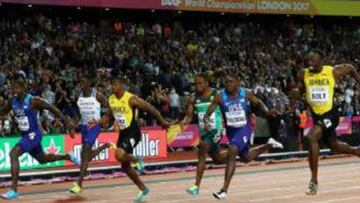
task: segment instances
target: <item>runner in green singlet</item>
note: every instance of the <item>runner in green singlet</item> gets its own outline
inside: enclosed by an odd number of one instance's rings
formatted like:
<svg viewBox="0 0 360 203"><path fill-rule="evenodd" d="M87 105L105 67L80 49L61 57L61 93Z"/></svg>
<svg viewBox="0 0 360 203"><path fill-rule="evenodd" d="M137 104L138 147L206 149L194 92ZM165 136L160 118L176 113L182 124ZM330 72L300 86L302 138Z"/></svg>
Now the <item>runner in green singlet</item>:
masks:
<svg viewBox="0 0 360 203"><path fill-rule="evenodd" d="M207 153L213 159L215 163L223 163L227 156L227 151L219 151L219 143L224 132L222 114L218 106L212 115L211 115L208 129L205 129L203 118L209 106L216 95L217 91L209 86L209 81L206 75L202 74L198 74L195 79L195 83L196 93L192 95L189 101L185 118L179 124L183 126L189 124L192 120L194 115L197 115L200 132L201 139L199 144L198 159L196 178L195 184L191 187L186 190L186 192L192 195L198 195L201 181L205 168L206 163L206 159Z"/></svg>

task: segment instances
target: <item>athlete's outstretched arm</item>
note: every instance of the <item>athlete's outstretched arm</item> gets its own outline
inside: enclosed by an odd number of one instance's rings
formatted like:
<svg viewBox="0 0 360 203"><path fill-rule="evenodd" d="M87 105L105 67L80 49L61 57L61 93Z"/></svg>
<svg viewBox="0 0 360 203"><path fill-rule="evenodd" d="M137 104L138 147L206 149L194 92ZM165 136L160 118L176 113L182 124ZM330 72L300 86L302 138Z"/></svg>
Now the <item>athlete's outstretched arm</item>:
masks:
<svg viewBox="0 0 360 203"><path fill-rule="evenodd" d="M158 110L153 106L149 103L142 99L134 95L134 96L131 97L129 103L130 101L130 106L134 108L138 108L147 112L154 116L159 122L161 126L165 127L163 128L168 128L170 124L166 121Z"/></svg>
<svg viewBox="0 0 360 203"><path fill-rule="evenodd" d="M41 98L37 97L33 97L32 104L31 102L32 107L38 109L38 110L42 110L44 109L48 110L57 116L61 118L61 119L69 129L73 129L76 128L75 123L74 125L73 120L63 114L58 108L51 104L50 104L45 100Z"/></svg>
<svg viewBox="0 0 360 203"><path fill-rule="evenodd" d="M349 75L349 76L353 77L356 81L358 85L358 91L360 94L360 75L356 70L354 66L350 64L338 64L340 65L335 65L334 68L333 73L336 80L339 80L345 76Z"/></svg>
<svg viewBox="0 0 360 203"><path fill-rule="evenodd" d="M112 110L108 110L102 117L99 121L93 120L88 123L89 126L95 125L97 124L101 126L103 126L109 123L113 117L113 115L111 111Z"/></svg>
<svg viewBox="0 0 360 203"><path fill-rule="evenodd" d="M340 65L335 65L334 68L333 72L336 79L338 80L347 75L351 76L355 79L359 86L360 84L360 75L356 70L354 66L350 64L338 64Z"/></svg>
<svg viewBox="0 0 360 203"><path fill-rule="evenodd" d="M11 111L11 105L9 101L7 101L4 106L3 105L0 109L0 116L3 116L7 114Z"/></svg>
<svg viewBox="0 0 360 203"><path fill-rule="evenodd" d="M208 108L208 109L204 116L204 121L206 127L210 120L210 115L214 112L217 106L221 104L221 96L219 92L214 99L212 101L209 107Z"/></svg>
<svg viewBox="0 0 360 203"><path fill-rule="evenodd" d="M107 113L110 109L110 107L107 99L104 95L99 92L98 92L96 96L96 99L100 102L101 106L101 107L105 109L105 113L107 114Z"/></svg>
<svg viewBox="0 0 360 203"><path fill-rule="evenodd" d="M269 110L267 106L263 103L263 101L256 97L252 92L248 91L247 90L246 95L248 100L250 101L251 105L261 110L265 115L270 116L276 115L277 111L276 110L270 111Z"/></svg>
<svg viewBox="0 0 360 203"><path fill-rule="evenodd" d="M185 117L184 118L180 123L181 125L185 125L189 124L192 120L194 115L194 108L195 100L194 96L191 96L191 98L189 100L187 108Z"/></svg>

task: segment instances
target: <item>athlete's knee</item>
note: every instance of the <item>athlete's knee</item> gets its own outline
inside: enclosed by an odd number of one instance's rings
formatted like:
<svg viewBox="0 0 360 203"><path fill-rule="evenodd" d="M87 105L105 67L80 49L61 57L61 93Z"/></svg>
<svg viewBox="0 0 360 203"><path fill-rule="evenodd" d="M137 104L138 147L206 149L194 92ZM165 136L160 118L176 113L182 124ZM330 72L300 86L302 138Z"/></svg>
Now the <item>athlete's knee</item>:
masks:
<svg viewBox="0 0 360 203"><path fill-rule="evenodd" d="M126 152L124 150L118 149L117 151L116 149L115 157L117 161L121 162L125 161L126 156Z"/></svg>
<svg viewBox="0 0 360 203"><path fill-rule="evenodd" d="M308 142L312 144L313 143L317 143L318 141L318 139L316 135L312 133L311 134L309 133L307 137L306 137Z"/></svg>
<svg viewBox="0 0 360 203"><path fill-rule="evenodd" d="M238 151L238 147L235 145L229 145L228 150L228 155L231 159L231 157L236 157Z"/></svg>
<svg viewBox="0 0 360 203"><path fill-rule="evenodd" d="M125 172L125 173L129 171L131 168L130 162L122 162L121 164L123 172Z"/></svg>
<svg viewBox="0 0 360 203"><path fill-rule="evenodd" d="M81 159L84 161L86 161L90 159L91 153L91 148L90 148L87 146L83 146L83 148L81 154Z"/></svg>
<svg viewBox="0 0 360 203"><path fill-rule="evenodd" d="M204 143L200 143L198 147L199 149L199 153L201 154L205 154L209 151L210 147L208 144Z"/></svg>
<svg viewBox="0 0 360 203"><path fill-rule="evenodd" d="M46 162L46 160L44 156L40 156L36 157L36 160L41 164L47 163ZM51 160L52 156L55 156L53 154L49 154L47 155Z"/></svg>
<svg viewBox="0 0 360 203"><path fill-rule="evenodd" d="M224 163L226 159L225 158L223 159L219 158L221 157L215 156L211 156L212 159L215 164L223 164Z"/></svg>
<svg viewBox="0 0 360 203"><path fill-rule="evenodd" d="M10 151L10 158L13 159L18 159L19 155L19 149L16 147L14 148Z"/></svg>
<svg viewBox="0 0 360 203"><path fill-rule="evenodd" d="M307 141L311 144L319 142L318 141L321 137L322 130L321 126L315 125L310 129L310 131L306 137Z"/></svg>
<svg viewBox="0 0 360 203"><path fill-rule="evenodd" d="M340 143L337 141L329 141L328 145L331 151L334 152L338 152L340 148Z"/></svg>

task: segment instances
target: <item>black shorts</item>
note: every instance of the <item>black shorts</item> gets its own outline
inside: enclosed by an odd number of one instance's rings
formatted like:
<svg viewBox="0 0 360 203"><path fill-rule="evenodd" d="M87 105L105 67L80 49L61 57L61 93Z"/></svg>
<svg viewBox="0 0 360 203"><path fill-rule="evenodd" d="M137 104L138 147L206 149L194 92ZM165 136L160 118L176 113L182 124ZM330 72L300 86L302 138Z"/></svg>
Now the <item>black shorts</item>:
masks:
<svg viewBox="0 0 360 203"><path fill-rule="evenodd" d="M338 126L340 118L340 115L337 109L338 108L333 108L333 109L329 111L322 115L318 115L313 112L312 113L313 121L314 125L317 125L321 127L322 129L323 134L322 139L324 142L324 143L328 145L330 141L331 141L337 138L336 133L336 127Z"/></svg>
<svg viewBox="0 0 360 203"><path fill-rule="evenodd" d="M119 132L119 136L117 144L117 147L121 148L127 152L128 153L133 153L133 150L141 140L141 133L140 128L137 124L133 123L128 127L129 128L124 129Z"/></svg>

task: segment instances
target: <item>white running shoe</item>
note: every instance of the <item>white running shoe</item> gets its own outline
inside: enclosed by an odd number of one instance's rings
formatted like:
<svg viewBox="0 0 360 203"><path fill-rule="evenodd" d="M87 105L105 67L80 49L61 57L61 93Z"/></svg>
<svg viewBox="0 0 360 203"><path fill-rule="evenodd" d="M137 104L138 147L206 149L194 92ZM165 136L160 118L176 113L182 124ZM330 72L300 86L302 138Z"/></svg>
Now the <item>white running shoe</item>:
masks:
<svg viewBox="0 0 360 203"><path fill-rule="evenodd" d="M214 192L213 191L213 196L217 199L222 200L220 199L225 199L227 197L227 193L222 189L218 190L220 191Z"/></svg>
<svg viewBox="0 0 360 203"><path fill-rule="evenodd" d="M266 142L270 145L271 145L272 148L278 148L283 149L284 148L282 144L274 139L273 138L269 138L268 142Z"/></svg>

